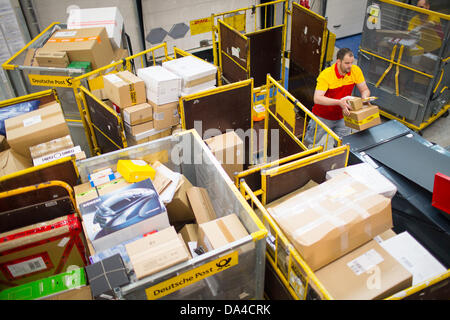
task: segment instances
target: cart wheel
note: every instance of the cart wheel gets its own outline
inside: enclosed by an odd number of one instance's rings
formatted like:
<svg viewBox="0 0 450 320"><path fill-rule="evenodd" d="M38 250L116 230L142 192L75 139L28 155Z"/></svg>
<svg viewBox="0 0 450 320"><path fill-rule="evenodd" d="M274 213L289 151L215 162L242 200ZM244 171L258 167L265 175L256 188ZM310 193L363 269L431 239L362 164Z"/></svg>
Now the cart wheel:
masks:
<svg viewBox="0 0 450 320"><path fill-rule="evenodd" d="M448 117L449 113L449 110L448 110L441 116L444 118Z"/></svg>
<svg viewBox="0 0 450 320"><path fill-rule="evenodd" d="M418 131L418 134L421 136L423 136L423 132L422 131Z"/></svg>

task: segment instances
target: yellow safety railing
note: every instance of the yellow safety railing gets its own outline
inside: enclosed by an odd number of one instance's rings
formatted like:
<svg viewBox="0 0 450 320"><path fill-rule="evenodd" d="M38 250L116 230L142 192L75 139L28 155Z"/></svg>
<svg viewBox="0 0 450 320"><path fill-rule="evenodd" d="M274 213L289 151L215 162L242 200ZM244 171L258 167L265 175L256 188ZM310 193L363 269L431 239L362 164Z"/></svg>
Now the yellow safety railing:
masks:
<svg viewBox="0 0 450 320"><path fill-rule="evenodd" d="M331 295L321 283L307 264L298 253L296 249L292 246L287 238L275 222L266 209L244 180L240 180L240 189L243 196L251 201L252 207L256 207L259 211L262 222L269 230L269 236L271 235L275 238L274 242L275 250L266 249L266 259L272 266L283 284L294 298L300 300L305 300L310 285L320 295L322 299L332 299ZM279 267L279 260L284 258L278 256L281 247L288 249L288 265L287 274L284 274ZM295 264L303 270L300 273L295 271ZM293 279L300 279L301 283L291 280Z"/></svg>
<svg viewBox="0 0 450 320"><path fill-rule="evenodd" d="M342 142L341 138L329 128L316 116L291 94L274 79L269 75L267 75L267 82L266 89L268 93L266 96L266 113L278 120L280 126L305 150L316 147L320 141L316 141L317 131L319 127L326 132L324 150L328 149L330 137L335 146L341 146ZM308 121L315 121L315 129L313 141L310 146L305 146L305 138ZM296 133L297 121L297 117L303 118L303 125L301 139L297 138ZM265 128L267 131L269 118L266 116L265 123ZM269 108L273 105L276 107L275 114ZM265 150L264 152L266 160L267 150ZM287 124L291 127L289 128L285 125ZM270 93L273 88L274 92Z"/></svg>

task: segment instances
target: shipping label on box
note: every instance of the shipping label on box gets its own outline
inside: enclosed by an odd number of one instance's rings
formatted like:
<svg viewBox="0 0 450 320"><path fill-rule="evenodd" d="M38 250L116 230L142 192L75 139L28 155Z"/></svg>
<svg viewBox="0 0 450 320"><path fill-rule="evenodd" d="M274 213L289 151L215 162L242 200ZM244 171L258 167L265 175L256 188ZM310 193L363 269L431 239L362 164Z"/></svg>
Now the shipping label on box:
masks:
<svg viewBox="0 0 450 320"><path fill-rule="evenodd" d="M52 154L46 155L45 156L33 159L33 163L35 167L36 166L53 161L59 159L70 156L78 154L80 154L82 151L80 147L81 146L77 146L72 148L56 152Z"/></svg>
<svg viewBox="0 0 450 320"><path fill-rule="evenodd" d="M73 266L84 267L87 263L85 248L83 242L83 234L80 220L75 214L70 215L14 230L0 234L0 289L4 289L11 286L19 285L66 271L69 266Z"/></svg>
<svg viewBox="0 0 450 320"><path fill-rule="evenodd" d="M169 226L169 222L166 210L150 179L146 179L102 195L95 199L80 204L80 210L87 233L88 237L96 251L102 251L115 246L125 241L154 230L160 230Z"/></svg>

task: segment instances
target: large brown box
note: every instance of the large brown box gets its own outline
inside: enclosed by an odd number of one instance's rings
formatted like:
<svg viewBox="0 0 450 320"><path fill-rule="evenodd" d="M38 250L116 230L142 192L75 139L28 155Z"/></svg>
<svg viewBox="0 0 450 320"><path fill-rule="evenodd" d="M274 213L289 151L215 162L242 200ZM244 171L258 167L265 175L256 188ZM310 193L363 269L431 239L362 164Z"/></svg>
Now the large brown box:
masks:
<svg viewBox="0 0 450 320"><path fill-rule="evenodd" d="M141 279L145 277L187 260L189 260L190 256L182 239L176 232L173 226L165 229L125 245L125 247L130 258L131 263L138 279Z"/></svg>
<svg viewBox="0 0 450 320"><path fill-rule="evenodd" d="M308 264L310 268L314 271L337 259L361 245L371 240L377 235L393 227L391 203L389 199L374 192L345 173L305 191L279 204L268 209L268 211L276 221L291 242Z"/></svg>
<svg viewBox="0 0 450 320"><path fill-rule="evenodd" d="M214 155L222 165L222 166L231 179L234 181L234 174L238 173L243 171L244 155L244 144L241 138L233 131L226 132L227 133L204 140Z"/></svg>
<svg viewBox="0 0 450 320"><path fill-rule="evenodd" d="M315 272L317 277L334 299L343 300L368 300L383 299L409 287L412 285L412 274L408 271L393 257L374 240L373 240L358 248Z"/></svg>
<svg viewBox="0 0 450 320"><path fill-rule="evenodd" d="M381 123L378 106L370 105L362 108L362 109L355 111L350 111L350 115L344 117L345 125L348 127L358 130L364 130L368 128L372 127Z"/></svg>
<svg viewBox="0 0 450 320"><path fill-rule="evenodd" d="M105 28L103 27L96 28L89 28L73 30L61 30L55 32L43 47L42 51L51 52L66 52L69 58L70 62L75 61L86 61L91 62L92 69L94 70L109 64L113 61L114 53Z"/></svg>
<svg viewBox="0 0 450 320"><path fill-rule="evenodd" d="M240 221L237 215L233 213L233 214L228 215L199 225L199 232L198 239L199 243L205 250L210 251L221 247L227 244L243 238L249 235L247 231L243 225Z"/></svg>
<svg viewBox="0 0 450 320"><path fill-rule="evenodd" d="M15 117L7 119L5 122L7 137L8 142L12 149L26 157L31 158L30 147L69 135L69 130L63 114L61 106L57 103L53 103L53 104L37 110Z"/></svg>
<svg viewBox="0 0 450 320"><path fill-rule="evenodd" d="M153 114L154 128L157 130L168 128L179 124L180 120L178 109L178 101L160 105L156 104L150 100L146 101L153 107Z"/></svg>
<svg viewBox="0 0 450 320"><path fill-rule="evenodd" d="M103 77L104 86L103 91L104 95L115 104L121 108L121 110L128 107L146 102L146 93L144 81L128 71L125 71L107 75Z"/></svg>

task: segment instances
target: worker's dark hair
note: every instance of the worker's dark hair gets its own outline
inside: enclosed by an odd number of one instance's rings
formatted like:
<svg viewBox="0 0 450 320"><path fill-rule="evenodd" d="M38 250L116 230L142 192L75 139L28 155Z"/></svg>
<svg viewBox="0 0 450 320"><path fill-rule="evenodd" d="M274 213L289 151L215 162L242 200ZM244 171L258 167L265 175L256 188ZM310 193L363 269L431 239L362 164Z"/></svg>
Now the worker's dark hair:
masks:
<svg viewBox="0 0 450 320"><path fill-rule="evenodd" d="M352 51L350 50L352 49L346 48L341 48L337 53L337 59L341 60L342 61L347 54L351 57L353 57L354 56Z"/></svg>

